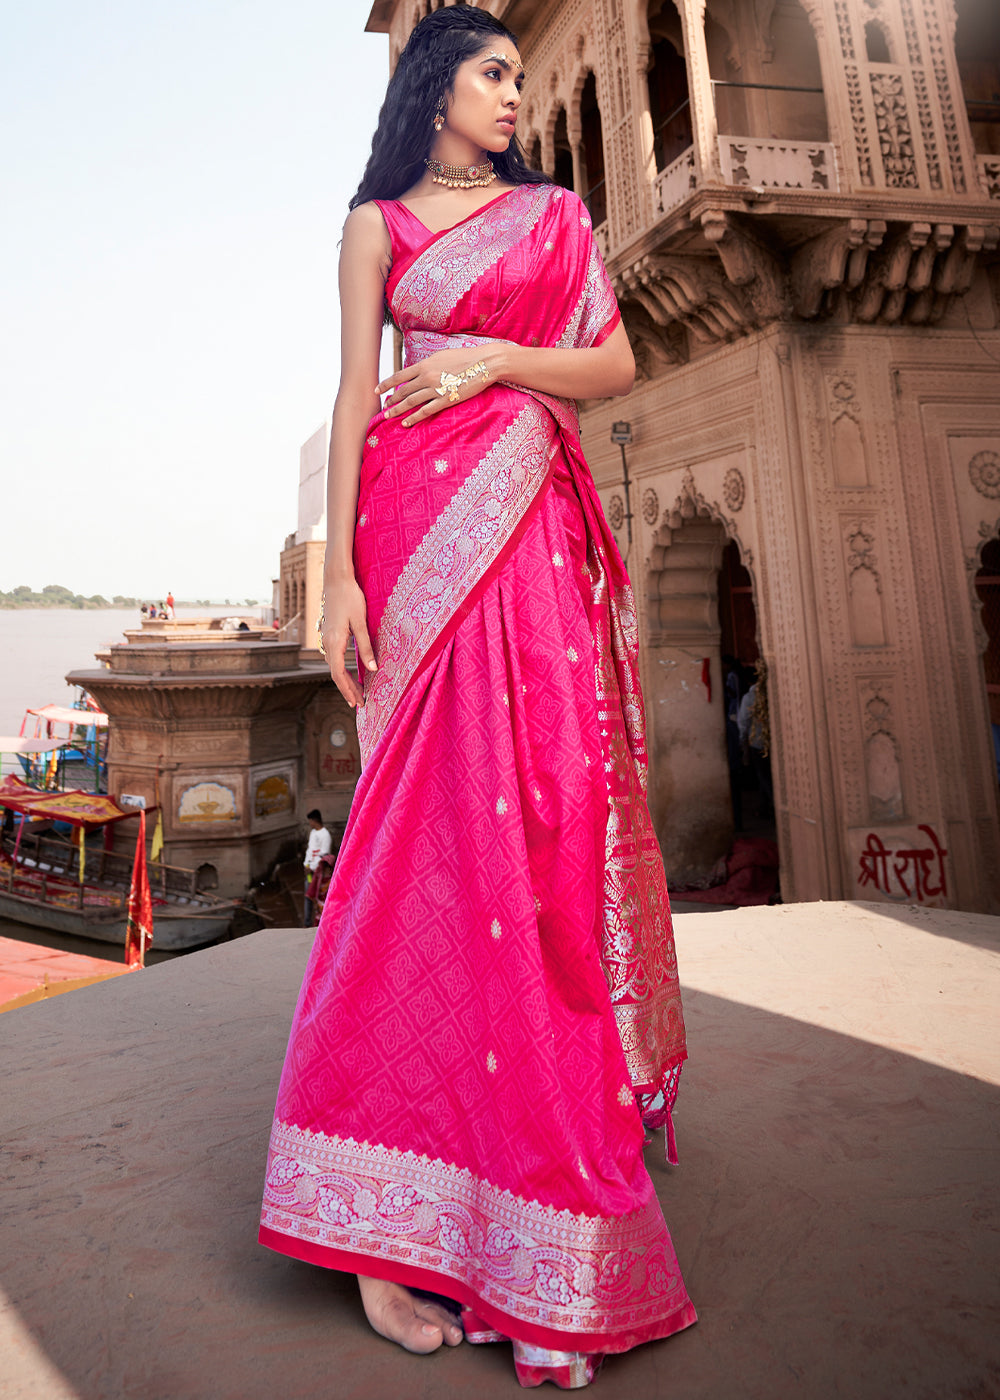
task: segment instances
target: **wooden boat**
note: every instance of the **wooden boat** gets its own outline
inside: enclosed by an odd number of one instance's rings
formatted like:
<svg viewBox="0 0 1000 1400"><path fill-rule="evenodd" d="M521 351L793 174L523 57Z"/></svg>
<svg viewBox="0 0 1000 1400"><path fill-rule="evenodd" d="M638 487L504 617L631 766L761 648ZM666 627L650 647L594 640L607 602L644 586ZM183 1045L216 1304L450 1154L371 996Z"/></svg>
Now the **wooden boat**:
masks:
<svg viewBox="0 0 1000 1400"><path fill-rule="evenodd" d="M13 837L4 837L0 851L0 916L23 924L124 947L127 909L133 857L104 851L87 854L87 877L82 883L78 876L79 847L57 837L23 833L15 862ZM160 951L178 951L203 946L225 935L237 905L197 889L196 872L159 863L150 863L149 878L153 898L154 948Z"/></svg>

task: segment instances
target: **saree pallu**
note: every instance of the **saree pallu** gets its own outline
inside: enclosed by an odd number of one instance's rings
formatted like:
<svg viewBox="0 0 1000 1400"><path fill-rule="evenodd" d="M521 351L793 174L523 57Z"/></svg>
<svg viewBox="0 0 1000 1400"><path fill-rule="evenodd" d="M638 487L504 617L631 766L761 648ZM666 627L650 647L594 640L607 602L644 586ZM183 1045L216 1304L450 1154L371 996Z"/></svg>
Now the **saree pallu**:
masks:
<svg viewBox="0 0 1000 1400"><path fill-rule="evenodd" d="M663 866L645 800L644 726L633 594L580 449L575 404L499 383L409 429L380 413L371 421L362 464L354 554L379 670L367 676L358 722L364 767L294 1017L271 1136L261 1242L300 1259L442 1293L462 1305L469 1340L512 1338L543 1369L552 1352L614 1353L679 1330L696 1320L643 1158L643 1123L666 1122L668 1158L675 1160L670 1112L686 1047ZM556 186L518 186L446 232L432 234L398 201L379 203L392 237L393 267L385 290L410 363L446 346L478 347L494 340L578 348L597 345L618 325L618 310L581 201Z"/></svg>

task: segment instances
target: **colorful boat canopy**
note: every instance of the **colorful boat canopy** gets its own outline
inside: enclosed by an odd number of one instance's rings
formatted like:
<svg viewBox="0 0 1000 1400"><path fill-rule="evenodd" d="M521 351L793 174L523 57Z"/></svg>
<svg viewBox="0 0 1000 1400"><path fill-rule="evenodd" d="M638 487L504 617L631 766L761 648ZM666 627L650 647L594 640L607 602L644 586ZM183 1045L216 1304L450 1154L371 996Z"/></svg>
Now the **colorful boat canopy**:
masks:
<svg viewBox="0 0 1000 1400"><path fill-rule="evenodd" d="M109 797L80 790L70 790L53 793L43 793L31 788L15 776L7 776L0 784L0 805L36 820L42 818L66 823L89 830L138 815L140 808L122 808Z"/></svg>
<svg viewBox="0 0 1000 1400"><path fill-rule="evenodd" d="M78 709L52 704L38 708L29 708L26 713L50 722L66 723L75 726L105 728L108 724L108 715L102 711L83 709Z"/></svg>
<svg viewBox="0 0 1000 1400"><path fill-rule="evenodd" d="M65 748L72 747L71 741L52 738L27 738L20 736L0 736L0 753L7 753L27 755L46 753Z"/></svg>

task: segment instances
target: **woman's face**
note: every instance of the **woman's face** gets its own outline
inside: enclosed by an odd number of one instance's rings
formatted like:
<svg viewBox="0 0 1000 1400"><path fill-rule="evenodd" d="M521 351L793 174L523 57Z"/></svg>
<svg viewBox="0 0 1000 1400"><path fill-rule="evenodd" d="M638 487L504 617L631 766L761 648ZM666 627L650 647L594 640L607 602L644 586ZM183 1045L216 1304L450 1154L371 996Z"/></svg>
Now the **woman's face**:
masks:
<svg viewBox="0 0 1000 1400"><path fill-rule="evenodd" d="M518 51L510 40L497 35L497 43L486 47L476 56L462 63L456 71L453 93L447 100L445 135L463 137L486 152L499 153L506 150L514 134L517 109L520 105L524 74Z"/></svg>

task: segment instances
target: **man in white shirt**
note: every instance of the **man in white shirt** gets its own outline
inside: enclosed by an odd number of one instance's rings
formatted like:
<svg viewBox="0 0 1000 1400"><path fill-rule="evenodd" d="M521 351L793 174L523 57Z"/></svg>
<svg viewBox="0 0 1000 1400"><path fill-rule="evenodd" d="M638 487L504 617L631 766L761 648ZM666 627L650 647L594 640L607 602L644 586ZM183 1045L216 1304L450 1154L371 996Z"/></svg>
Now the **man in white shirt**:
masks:
<svg viewBox="0 0 1000 1400"><path fill-rule="evenodd" d="M306 815L311 829L304 861L305 888L304 927L312 927L314 911L314 901L309 898L309 890L322 856L330 854L332 847L332 836L324 825L321 813L318 809L314 809Z"/></svg>

